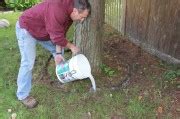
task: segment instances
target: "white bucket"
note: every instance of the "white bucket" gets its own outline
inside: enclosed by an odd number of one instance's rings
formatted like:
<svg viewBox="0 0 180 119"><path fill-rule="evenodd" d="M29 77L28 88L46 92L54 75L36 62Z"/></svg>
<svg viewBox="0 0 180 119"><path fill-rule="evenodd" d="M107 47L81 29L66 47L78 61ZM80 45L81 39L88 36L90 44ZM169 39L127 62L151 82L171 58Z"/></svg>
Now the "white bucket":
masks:
<svg viewBox="0 0 180 119"><path fill-rule="evenodd" d="M96 87L95 83L94 78L92 78L91 72L91 68L88 60L83 54L79 54L75 56L71 58L71 59L56 66L56 74L60 82L65 83L70 82L76 80L87 78L89 77L92 83L94 91L95 89L96 91Z"/></svg>

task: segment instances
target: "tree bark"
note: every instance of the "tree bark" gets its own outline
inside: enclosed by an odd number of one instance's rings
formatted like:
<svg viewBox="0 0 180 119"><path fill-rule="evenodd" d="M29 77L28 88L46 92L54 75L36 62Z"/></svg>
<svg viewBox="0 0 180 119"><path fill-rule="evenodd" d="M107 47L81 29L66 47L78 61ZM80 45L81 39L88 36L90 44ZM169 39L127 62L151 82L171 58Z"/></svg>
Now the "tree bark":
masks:
<svg viewBox="0 0 180 119"><path fill-rule="evenodd" d="M92 71L94 73L98 73L100 70L100 65L102 62L101 58L102 52L102 42L103 34L102 36L103 31L104 17L104 9L105 7L104 0L89 0L89 1L91 5L91 13L90 17L81 24L76 24L75 26L74 43L78 46L80 47L81 51L88 59L91 65Z"/></svg>

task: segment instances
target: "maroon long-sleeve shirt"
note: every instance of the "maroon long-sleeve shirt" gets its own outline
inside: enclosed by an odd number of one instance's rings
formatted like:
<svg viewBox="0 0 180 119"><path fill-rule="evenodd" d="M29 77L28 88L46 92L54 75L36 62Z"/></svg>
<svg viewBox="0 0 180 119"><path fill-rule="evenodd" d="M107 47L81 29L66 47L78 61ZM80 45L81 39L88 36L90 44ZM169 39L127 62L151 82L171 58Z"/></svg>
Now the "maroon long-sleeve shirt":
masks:
<svg viewBox="0 0 180 119"><path fill-rule="evenodd" d="M70 17L71 12L72 13L74 4L73 0L47 0L27 10L21 15L19 19L20 25L21 28L25 28L32 36L38 40L51 40L54 44L59 45L65 47L67 44L66 33L73 21L72 20Z"/></svg>

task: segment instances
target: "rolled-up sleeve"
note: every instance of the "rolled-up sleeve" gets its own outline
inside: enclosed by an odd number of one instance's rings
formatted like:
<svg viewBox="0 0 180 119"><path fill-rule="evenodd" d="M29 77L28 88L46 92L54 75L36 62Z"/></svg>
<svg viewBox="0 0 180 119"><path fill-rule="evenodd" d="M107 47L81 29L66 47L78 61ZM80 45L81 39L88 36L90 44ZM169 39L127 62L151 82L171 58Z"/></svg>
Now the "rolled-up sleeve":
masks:
<svg viewBox="0 0 180 119"><path fill-rule="evenodd" d="M66 26L65 26L67 15L66 17L65 11L62 6L58 6L58 4L54 4L52 5L48 5L48 6L45 13L45 19L46 29L49 35L52 42L57 45L65 47L66 46L68 41L67 42L66 35L66 28L65 30Z"/></svg>

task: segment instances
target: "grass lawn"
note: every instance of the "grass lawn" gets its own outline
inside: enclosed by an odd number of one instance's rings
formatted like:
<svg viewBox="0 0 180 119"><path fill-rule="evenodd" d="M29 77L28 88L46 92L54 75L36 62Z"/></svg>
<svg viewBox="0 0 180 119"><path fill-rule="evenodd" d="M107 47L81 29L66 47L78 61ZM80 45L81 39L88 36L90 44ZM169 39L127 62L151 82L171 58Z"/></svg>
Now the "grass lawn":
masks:
<svg viewBox="0 0 180 119"><path fill-rule="evenodd" d="M16 80L19 67L20 57L19 50L17 45L17 41L15 35L15 23L17 20L20 13L13 13L9 14L0 14L0 19L5 18L9 20L12 26L4 29L0 29L0 94L0 119L6 119L10 118L13 113L17 113L17 119L91 119L127 119L155 119L157 116L157 109L161 110L161 106L164 105L163 110L162 117L166 119L171 119L172 115L169 110L171 97L161 95L161 90L158 85L154 85L154 88L150 91L153 95L155 100L150 100L148 89L145 93L142 98L139 93L142 91L141 84L133 85L131 87L120 90L111 90L105 87L100 87L100 90L95 93L90 93L89 89L91 85L89 80L79 81L71 83L67 83L64 90L52 88L50 85L46 85L39 80L40 74L42 70L42 67L49 55L45 50L38 46L37 51L37 56L36 65L34 69L33 81L33 85L31 94L36 97L39 102L38 107L33 109L26 109L17 99L15 94L17 86L16 85ZM53 61L52 61L49 69L50 76L50 80L56 79L54 71ZM96 79L98 87L103 83L103 79L97 75L95 79ZM72 38L73 34L73 29L68 34L68 38ZM7 112L9 108L11 111Z"/></svg>

